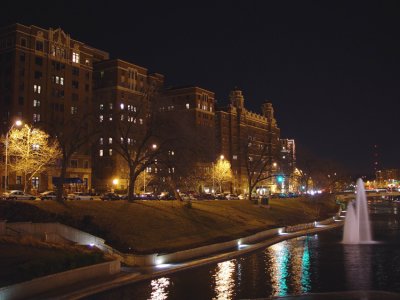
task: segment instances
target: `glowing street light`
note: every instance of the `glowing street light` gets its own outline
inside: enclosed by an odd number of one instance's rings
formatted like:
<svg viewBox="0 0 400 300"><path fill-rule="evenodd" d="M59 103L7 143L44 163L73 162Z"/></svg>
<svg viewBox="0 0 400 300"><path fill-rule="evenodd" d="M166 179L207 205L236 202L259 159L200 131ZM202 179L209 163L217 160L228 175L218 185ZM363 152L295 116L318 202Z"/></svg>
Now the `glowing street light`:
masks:
<svg viewBox="0 0 400 300"><path fill-rule="evenodd" d="M119 179L118 178L114 178L112 181L112 182L114 186L118 185L119 181Z"/></svg>
<svg viewBox="0 0 400 300"><path fill-rule="evenodd" d="M15 126L19 127L20 126L22 125L22 121L21 120L17 120L12 124L11 128L7 131L6 135L5 146L5 180L5 192L7 192L8 184L8 150L9 138L9 134L14 127Z"/></svg>

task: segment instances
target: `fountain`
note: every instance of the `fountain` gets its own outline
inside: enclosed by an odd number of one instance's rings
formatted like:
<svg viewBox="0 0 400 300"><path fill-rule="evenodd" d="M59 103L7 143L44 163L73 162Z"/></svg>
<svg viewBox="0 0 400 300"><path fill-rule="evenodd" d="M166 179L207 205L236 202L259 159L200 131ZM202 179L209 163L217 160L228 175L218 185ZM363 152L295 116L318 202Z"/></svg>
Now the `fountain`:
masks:
<svg viewBox="0 0 400 300"><path fill-rule="evenodd" d="M367 244L372 242L371 235L370 225L368 211L368 207L366 195L363 180L358 178L357 182L356 195L356 199L348 204L345 222L344 226L343 241L341 241L345 244Z"/></svg>

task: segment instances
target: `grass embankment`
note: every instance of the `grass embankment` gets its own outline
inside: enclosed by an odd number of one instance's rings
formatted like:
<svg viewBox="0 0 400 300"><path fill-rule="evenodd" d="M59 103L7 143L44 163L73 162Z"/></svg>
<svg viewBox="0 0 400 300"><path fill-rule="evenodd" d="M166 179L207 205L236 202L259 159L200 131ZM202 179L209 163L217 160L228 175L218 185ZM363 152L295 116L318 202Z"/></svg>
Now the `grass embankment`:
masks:
<svg viewBox="0 0 400 300"><path fill-rule="evenodd" d="M98 250L92 249L86 249L81 246L53 245L41 242L37 240L29 238L0 237L0 287L9 285L29 280L38 277L56 273L105 261L104 254Z"/></svg>
<svg viewBox="0 0 400 300"><path fill-rule="evenodd" d="M327 197L304 199L270 199L270 209L251 204L247 200L221 201L193 201L190 207L179 201L137 201L130 203L123 201L108 202L96 201L68 201L64 203L59 203L52 201L19 202L0 205L0 218L4 218L10 221L31 221L35 222L52 221L57 221L89 232L105 239L107 243L123 252L144 253L155 253L170 252L233 239L271 228L276 227L290 225L324 219L334 214L338 208L333 200Z"/></svg>

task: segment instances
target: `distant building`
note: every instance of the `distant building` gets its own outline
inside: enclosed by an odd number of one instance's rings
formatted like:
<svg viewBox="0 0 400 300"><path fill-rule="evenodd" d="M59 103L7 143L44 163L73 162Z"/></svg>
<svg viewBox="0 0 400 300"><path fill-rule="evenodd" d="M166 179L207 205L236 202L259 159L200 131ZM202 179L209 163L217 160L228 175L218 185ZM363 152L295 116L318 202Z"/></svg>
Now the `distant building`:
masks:
<svg viewBox="0 0 400 300"><path fill-rule="evenodd" d="M298 178L295 178L296 162L296 158L295 139L280 139L280 147L281 145L280 154L280 170L284 176L284 180L283 184L285 188L285 191L293 191L295 186L297 186L296 181L298 181Z"/></svg>
<svg viewBox="0 0 400 300"><path fill-rule="evenodd" d="M376 180L378 187L396 187L400 186L400 169L385 169L381 170L376 171Z"/></svg>
<svg viewBox="0 0 400 300"><path fill-rule="evenodd" d="M1 133L5 135L14 120L20 118L24 122L46 129L50 127L56 122L64 122L72 115L82 111L90 112L92 108L92 84L93 62L108 59L108 53L94 48L72 38L61 29L44 29L33 25L29 26L14 24L0 29L0 107ZM67 177L74 178L80 178L84 183L86 189L91 189L91 161L89 148L87 146L70 161L67 171ZM39 190L47 189L52 187L52 177L58 177L58 171L56 170L47 176L33 177L32 182L33 187ZM9 174L9 188L16 187L23 183L17 182L20 174ZM2 187L4 188L5 178L2 174Z"/></svg>
<svg viewBox="0 0 400 300"><path fill-rule="evenodd" d="M230 94L230 104L225 108L218 108L216 112L216 121L217 157L220 153L231 162L233 172L235 179L231 187L232 191L238 193L247 192L247 179L246 160L248 160L246 148L249 142L254 144L258 144L260 149L266 145L268 152L266 158L269 162L269 166L267 171L270 175L277 174L279 168L280 134L280 130L274 115L274 111L271 103L266 102L261 106L262 114L257 114L249 111L245 108L243 92L235 88ZM275 180L272 176L269 180L262 184L270 191L274 189ZM248 155L257 155L257 153L249 153Z"/></svg>

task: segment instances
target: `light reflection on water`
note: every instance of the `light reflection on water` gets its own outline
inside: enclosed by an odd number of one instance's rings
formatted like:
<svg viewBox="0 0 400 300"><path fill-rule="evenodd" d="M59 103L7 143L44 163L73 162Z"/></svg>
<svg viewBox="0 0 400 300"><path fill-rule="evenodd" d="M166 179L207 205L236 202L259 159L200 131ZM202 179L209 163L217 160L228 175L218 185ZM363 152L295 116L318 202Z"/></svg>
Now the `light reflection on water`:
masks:
<svg viewBox="0 0 400 300"><path fill-rule="evenodd" d="M215 281L215 291L216 297L212 298L219 300L232 299L235 289L235 278L234 278L236 263L236 259L219 263L218 264L215 273L213 277Z"/></svg>
<svg viewBox="0 0 400 300"><path fill-rule="evenodd" d="M151 300L163 300L168 299L168 288L170 284L170 278L169 278L164 277L152 280L150 284L151 284L152 289L150 297Z"/></svg>
<svg viewBox="0 0 400 300"><path fill-rule="evenodd" d="M273 245L266 249L267 260L266 271L271 277L272 295L275 296L285 296L292 294L306 293L311 290L310 267L310 251L308 246L310 237L304 237L289 241L286 241Z"/></svg>

